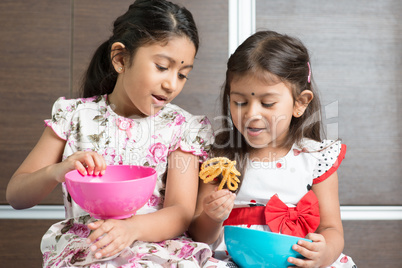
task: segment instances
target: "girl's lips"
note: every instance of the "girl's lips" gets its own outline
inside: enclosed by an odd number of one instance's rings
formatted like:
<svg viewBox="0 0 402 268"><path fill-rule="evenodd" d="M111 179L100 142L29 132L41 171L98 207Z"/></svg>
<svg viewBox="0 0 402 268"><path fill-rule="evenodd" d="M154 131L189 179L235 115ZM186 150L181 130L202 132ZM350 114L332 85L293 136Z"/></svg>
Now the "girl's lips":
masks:
<svg viewBox="0 0 402 268"><path fill-rule="evenodd" d="M264 129L262 128L252 128L248 127L247 130L248 137L249 136L257 136L262 133Z"/></svg>
<svg viewBox="0 0 402 268"><path fill-rule="evenodd" d="M152 94L153 103L158 106L162 106L166 104L167 100L168 99L164 96L158 95L154 95Z"/></svg>

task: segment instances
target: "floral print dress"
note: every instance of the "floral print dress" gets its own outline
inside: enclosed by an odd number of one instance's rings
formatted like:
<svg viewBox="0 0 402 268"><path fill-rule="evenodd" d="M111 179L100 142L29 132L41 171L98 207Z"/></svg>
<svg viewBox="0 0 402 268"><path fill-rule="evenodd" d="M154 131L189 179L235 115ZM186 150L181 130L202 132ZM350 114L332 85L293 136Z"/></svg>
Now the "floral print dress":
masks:
<svg viewBox="0 0 402 268"><path fill-rule="evenodd" d="M149 200L136 214L144 214L154 212L162 208L164 184L163 177L167 168L167 161L169 154L177 149L199 156L200 161L205 160L213 138L211 124L205 116L194 116L175 105L168 104L153 116L138 118L127 118L117 115L107 101L107 95L81 99L70 99L60 98L55 102L52 112L52 119L45 120L46 125L52 128L57 135L66 141L63 160L77 151L96 151L104 157L107 165L133 165L150 166L156 169L158 176L157 182L152 196ZM41 246L44 267L89 267L93 268L104 267L200 267L212 255L208 245L194 242L185 235L157 243L135 241L131 246L114 256L100 260L95 258L86 241L90 233L87 224L96 220L78 206L72 199L63 182L62 187L66 216L66 220L53 224L42 238Z"/></svg>

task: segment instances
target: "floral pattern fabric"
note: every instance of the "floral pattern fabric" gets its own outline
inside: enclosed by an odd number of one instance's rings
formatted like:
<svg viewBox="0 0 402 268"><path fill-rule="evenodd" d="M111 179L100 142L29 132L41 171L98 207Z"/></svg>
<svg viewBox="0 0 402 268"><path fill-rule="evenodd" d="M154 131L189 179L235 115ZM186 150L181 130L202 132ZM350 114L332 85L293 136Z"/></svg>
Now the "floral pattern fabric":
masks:
<svg viewBox="0 0 402 268"><path fill-rule="evenodd" d="M154 212L162 208L163 198L161 194L164 188L163 178L167 168L167 162L169 154L177 149L197 155L201 161L205 160L208 151L213 139L211 124L205 116L194 116L175 105L168 104L153 116L137 118L127 118L117 115L107 101L107 95L80 99L69 99L61 98L56 101L53 107L51 119L45 121L46 125L52 128L59 137L67 141L63 154L63 160L77 151L96 151L104 157L107 165L137 165L154 167L158 174L158 179L153 193L150 199L136 214L144 214ZM63 182L62 187L64 203L66 212L66 219L51 226L42 239L41 246L44 267L181 267L198 267L212 256L209 247L202 243L194 242L184 235L173 239L157 243L137 241L117 255L101 260L96 259L86 243L86 239L91 232L86 225L95 220L77 205L72 199Z"/></svg>

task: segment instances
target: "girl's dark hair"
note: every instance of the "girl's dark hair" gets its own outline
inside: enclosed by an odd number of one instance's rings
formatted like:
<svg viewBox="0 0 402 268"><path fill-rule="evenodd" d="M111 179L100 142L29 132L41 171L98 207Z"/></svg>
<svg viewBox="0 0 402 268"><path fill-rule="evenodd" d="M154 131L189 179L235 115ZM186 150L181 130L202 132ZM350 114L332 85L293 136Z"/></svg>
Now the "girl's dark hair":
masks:
<svg viewBox="0 0 402 268"><path fill-rule="evenodd" d="M310 71L310 60L308 51L301 41L295 38L272 31L261 31L254 34L244 41L229 58L227 65L226 80L222 88L221 101L222 99L222 112L224 119L222 123L222 129L217 131L215 143L212 150L212 155L217 156L225 156L237 161L239 170L242 171L245 163L246 155L251 149L242 135L232 124L230 110L230 85L233 80L243 76L251 74L258 79L263 79L269 83L283 82L291 88L294 101L298 97L303 90L311 90L314 96L304 113L300 118L293 117L290 124L288 137L282 147L291 147L292 144L299 143L304 137L312 139L317 141L321 141L321 124L320 103L318 94L312 84L308 79Z"/></svg>
<svg viewBox="0 0 402 268"><path fill-rule="evenodd" d="M131 64L137 49L142 46L155 43L167 43L171 37L184 36L188 38L194 45L197 53L199 44L199 40L197 28L191 13L185 8L165 0L137 0L131 5L126 13L116 19L113 25L113 34L108 40L101 44L94 54L83 79L81 90L81 96L86 97L108 94L112 93L117 79L117 73L113 67L110 56L112 43L121 42L125 47L124 56L128 57L130 65Z"/></svg>

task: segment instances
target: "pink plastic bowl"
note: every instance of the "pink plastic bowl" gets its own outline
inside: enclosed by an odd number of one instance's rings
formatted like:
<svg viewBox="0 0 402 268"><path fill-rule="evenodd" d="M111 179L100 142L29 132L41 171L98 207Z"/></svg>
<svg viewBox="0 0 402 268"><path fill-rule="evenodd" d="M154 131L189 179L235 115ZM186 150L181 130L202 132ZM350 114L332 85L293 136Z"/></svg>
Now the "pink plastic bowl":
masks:
<svg viewBox="0 0 402 268"><path fill-rule="evenodd" d="M131 216L149 200L154 190L156 182L157 176L155 169L148 167L129 165L117 165L107 167L104 175L100 176L86 175L82 175L76 170L68 172L65 176L65 180L68 191L73 199L78 205L92 216L99 219L123 219Z"/></svg>

